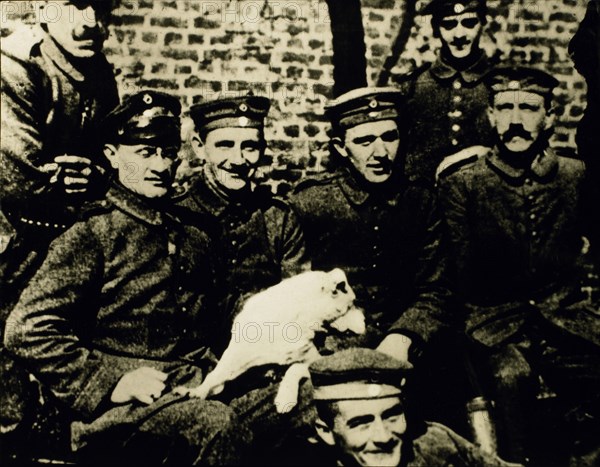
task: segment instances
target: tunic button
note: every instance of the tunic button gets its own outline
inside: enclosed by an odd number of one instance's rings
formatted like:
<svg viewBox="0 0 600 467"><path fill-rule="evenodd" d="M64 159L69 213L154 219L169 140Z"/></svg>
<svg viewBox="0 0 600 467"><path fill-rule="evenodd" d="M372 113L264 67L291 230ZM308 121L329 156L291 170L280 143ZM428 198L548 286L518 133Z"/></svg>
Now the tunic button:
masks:
<svg viewBox="0 0 600 467"><path fill-rule="evenodd" d="M182 286L178 286L177 290L178 292L182 292L183 288Z"/></svg>
<svg viewBox="0 0 600 467"><path fill-rule="evenodd" d="M376 225L373 227L374 231L379 231L379 227L380 226Z"/></svg>
<svg viewBox="0 0 600 467"><path fill-rule="evenodd" d="M237 241L236 240L232 240L231 243L232 247L233 246L237 245Z"/></svg>
<svg viewBox="0 0 600 467"><path fill-rule="evenodd" d="M375 265L374 263L372 266L373 269L376 269L377 267L376 263Z"/></svg>
<svg viewBox="0 0 600 467"><path fill-rule="evenodd" d="M458 103L460 103L462 101L462 97L459 95L455 95L453 98L453 102Z"/></svg>
<svg viewBox="0 0 600 467"><path fill-rule="evenodd" d="M456 124L452 125L452 131L455 132L459 132L461 128L460 125Z"/></svg>
<svg viewBox="0 0 600 467"><path fill-rule="evenodd" d="M529 195L528 196L528 200L533 201L535 198L536 197L532 194L531 194Z"/></svg>
<svg viewBox="0 0 600 467"><path fill-rule="evenodd" d="M531 215L529 216L531 220L535 220L537 216L535 215L537 214L531 213L533 214L529 214Z"/></svg>
<svg viewBox="0 0 600 467"><path fill-rule="evenodd" d="M456 139L452 139L451 143L452 143L453 146L457 146L458 144L458 140Z"/></svg>
<svg viewBox="0 0 600 467"><path fill-rule="evenodd" d="M532 182L533 181L529 178L526 178L525 181L526 184L530 185Z"/></svg>
<svg viewBox="0 0 600 467"><path fill-rule="evenodd" d="M535 300L531 299L528 303L532 306L535 306L536 304Z"/></svg>
<svg viewBox="0 0 600 467"><path fill-rule="evenodd" d="M453 82L453 88L457 90L462 88L462 85L460 81L458 80L457 80Z"/></svg>
<svg viewBox="0 0 600 467"><path fill-rule="evenodd" d="M537 231L532 231L531 235L533 236L531 237L536 237L538 235Z"/></svg>
<svg viewBox="0 0 600 467"><path fill-rule="evenodd" d="M234 260L231 260L231 264L233 265L237 264L237 260L236 259L232 259Z"/></svg>
<svg viewBox="0 0 600 467"><path fill-rule="evenodd" d="M187 308L186 307L182 307L182 311L185 312L187 312Z"/></svg>

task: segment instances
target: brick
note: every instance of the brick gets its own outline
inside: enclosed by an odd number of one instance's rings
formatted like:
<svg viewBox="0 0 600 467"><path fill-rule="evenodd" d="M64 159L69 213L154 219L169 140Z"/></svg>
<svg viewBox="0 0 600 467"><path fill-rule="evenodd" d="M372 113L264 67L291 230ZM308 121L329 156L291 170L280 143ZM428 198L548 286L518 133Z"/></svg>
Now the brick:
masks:
<svg viewBox="0 0 600 467"><path fill-rule="evenodd" d="M189 34L188 37L188 44L192 45L197 44L204 44L204 37L203 35L195 34Z"/></svg>
<svg viewBox="0 0 600 467"><path fill-rule="evenodd" d="M167 89L172 90L176 90L179 88L178 84L171 80L165 79L144 79L140 81L140 86L152 88L160 90Z"/></svg>
<svg viewBox="0 0 600 467"><path fill-rule="evenodd" d="M308 72L309 78L315 80L319 80L323 75L323 71L318 69L309 69Z"/></svg>
<svg viewBox="0 0 600 467"><path fill-rule="evenodd" d="M557 12L550 15L550 19L549 17L550 22L557 21L564 22L568 23L577 21L577 17L574 15L570 13Z"/></svg>
<svg viewBox="0 0 600 467"><path fill-rule="evenodd" d="M158 34L153 32L143 32L142 35L142 41L148 43L153 44L157 43L158 39Z"/></svg>
<svg viewBox="0 0 600 467"><path fill-rule="evenodd" d="M299 137L300 129L298 125L290 125L284 127L284 132L287 136L295 138Z"/></svg>
<svg viewBox="0 0 600 467"><path fill-rule="evenodd" d="M178 33L170 32L165 35L164 44L167 46L174 44L181 44L183 39L183 36Z"/></svg>
<svg viewBox="0 0 600 467"><path fill-rule="evenodd" d="M306 134L310 137L314 137L315 136L320 132L320 128L318 126L311 124L307 124L309 125L305 125L303 129Z"/></svg>
<svg viewBox="0 0 600 467"><path fill-rule="evenodd" d="M144 16L134 15L125 15L121 16L117 16L113 17L112 24L115 26L140 25L144 24Z"/></svg>
<svg viewBox="0 0 600 467"><path fill-rule="evenodd" d="M395 0L361 0L361 4L363 8L368 8L389 9L395 9Z"/></svg>
<svg viewBox="0 0 600 467"><path fill-rule="evenodd" d="M229 32L222 36L219 36L211 37L210 43L213 44L231 44L233 41L234 36L233 33Z"/></svg>
<svg viewBox="0 0 600 467"><path fill-rule="evenodd" d="M150 19L150 24L153 26L167 27L182 28L187 28L187 20L179 18L171 17L156 17Z"/></svg>
<svg viewBox="0 0 600 467"><path fill-rule="evenodd" d="M297 79L302 77L302 75L304 71L304 69L299 67L293 66L287 67L286 76L289 78Z"/></svg>
<svg viewBox="0 0 600 467"><path fill-rule="evenodd" d="M163 62L164 63L157 63L153 64L151 69L151 73L161 73L166 72L167 68L167 64Z"/></svg>
<svg viewBox="0 0 600 467"><path fill-rule="evenodd" d="M188 74L188 75L192 73L192 69L191 66L187 65L179 65L175 67L175 74Z"/></svg>
<svg viewBox="0 0 600 467"><path fill-rule="evenodd" d="M281 61L286 62L297 62L305 64L308 64L309 60L309 58L307 54L301 54L293 52L287 51L283 53Z"/></svg>
<svg viewBox="0 0 600 467"><path fill-rule="evenodd" d="M195 61L198 61L198 54L195 50L191 50L185 49L186 50L174 49L165 49L161 51L161 55L166 58L169 58L177 60L182 60L187 59Z"/></svg>
<svg viewBox="0 0 600 467"><path fill-rule="evenodd" d="M194 21L194 26L195 28L206 29L217 29L221 27L221 23L217 21L207 19L201 16L197 17Z"/></svg>
<svg viewBox="0 0 600 467"><path fill-rule="evenodd" d="M385 17L383 15L370 11L369 14L368 20L371 22L380 22L384 21Z"/></svg>

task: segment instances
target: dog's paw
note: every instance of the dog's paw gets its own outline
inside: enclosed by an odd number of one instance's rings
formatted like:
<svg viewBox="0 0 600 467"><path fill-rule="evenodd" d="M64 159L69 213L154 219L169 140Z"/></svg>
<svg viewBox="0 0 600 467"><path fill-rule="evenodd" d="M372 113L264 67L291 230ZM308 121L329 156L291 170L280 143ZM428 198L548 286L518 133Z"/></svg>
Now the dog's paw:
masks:
<svg viewBox="0 0 600 467"><path fill-rule="evenodd" d="M282 414L286 414L292 411L297 404L297 401L291 400L287 394L285 395L278 393L275 399L275 405L277 413Z"/></svg>
<svg viewBox="0 0 600 467"><path fill-rule="evenodd" d="M180 395L186 395L191 398L200 398L204 399L206 396L204 392L200 386L192 388L182 386L178 386L173 389L173 393Z"/></svg>

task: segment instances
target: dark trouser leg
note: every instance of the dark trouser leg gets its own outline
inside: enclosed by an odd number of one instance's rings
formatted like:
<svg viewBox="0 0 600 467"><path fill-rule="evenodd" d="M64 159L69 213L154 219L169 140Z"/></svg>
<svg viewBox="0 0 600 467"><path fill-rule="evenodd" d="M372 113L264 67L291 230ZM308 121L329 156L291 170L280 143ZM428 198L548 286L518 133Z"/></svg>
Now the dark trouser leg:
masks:
<svg viewBox="0 0 600 467"><path fill-rule="evenodd" d="M287 414L278 414L274 400L280 384L272 384L267 387L251 391L246 394L231 401L230 406L236 413L243 425L253 433L251 456L248 460L253 465L281 465L287 462L288 447L297 445L298 442L304 441L313 434L316 413L312 404L312 385L308 382L304 382L300 388L297 406Z"/></svg>
<svg viewBox="0 0 600 467"><path fill-rule="evenodd" d="M497 351L489 358L489 362L493 376L495 389L496 411L498 418L500 435L499 440L499 456L506 460L516 462L524 462L528 455L528 439L529 417L528 410L535 400L535 390L532 382L533 378L531 367L516 344L507 344Z"/></svg>
<svg viewBox="0 0 600 467"><path fill-rule="evenodd" d="M92 464L105 466L111 464L134 466L170 465L174 466L195 465L235 465L240 463L250 439L248 432L241 428L236 416L231 409L219 402L180 398L172 403L164 405L149 413L132 431L130 425L126 424L89 439L83 460L86 465Z"/></svg>

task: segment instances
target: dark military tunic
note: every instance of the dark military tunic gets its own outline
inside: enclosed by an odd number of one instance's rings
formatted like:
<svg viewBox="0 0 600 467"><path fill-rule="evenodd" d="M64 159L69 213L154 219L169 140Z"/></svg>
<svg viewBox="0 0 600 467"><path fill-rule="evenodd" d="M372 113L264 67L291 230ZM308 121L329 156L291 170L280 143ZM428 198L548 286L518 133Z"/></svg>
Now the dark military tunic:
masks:
<svg viewBox="0 0 600 467"><path fill-rule="evenodd" d="M205 177L201 177L193 184L187 197L180 201L181 215L211 233L214 240L214 248L224 276L223 285L229 298L234 301L241 296L259 291L276 284L283 279L310 269L310 264L305 254L303 235L295 215L289 206L282 201L262 192L247 192L236 200L227 200L213 189Z"/></svg>
<svg viewBox="0 0 600 467"><path fill-rule="evenodd" d="M436 169L444 158L465 148L475 145L491 145L492 132L487 115L488 99L488 92L483 80L492 67L492 61L483 54L471 67L463 71L457 71L441 58L434 63L417 70L414 74L401 79L401 87L406 90L408 97L406 112L409 124L407 143L407 151L405 171L410 180L421 179L433 184Z"/></svg>
<svg viewBox="0 0 600 467"><path fill-rule="evenodd" d="M90 60L84 68L76 69L50 36L41 31L36 35L30 31L15 33L2 41L2 122L0 188L0 199L2 211L9 219L17 231L30 228L52 229L70 220L62 211L68 202L60 188L50 184L51 173L44 173L41 169L45 164L52 163L56 156L67 154L91 158L97 165L104 165L104 157L97 152L92 152L97 122L118 104L117 89L111 66L102 55Z"/></svg>
<svg viewBox="0 0 600 467"><path fill-rule="evenodd" d="M495 345L516 332L526 315L536 308L558 320L555 314L561 300L571 301L580 287L583 271L582 264L583 232L581 224L580 196L585 167L581 161L557 156L550 148L536 158L529 169L517 169L502 160L496 150L440 180L441 200L449 226L461 291L464 300L473 311L468 318L468 331L484 344ZM600 344L597 330L590 329L587 337Z"/></svg>
<svg viewBox="0 0 600 467"><path fill-rule="evenodd" d="M580 208L581 188L584 177L584 165L581 161L557 156L550 148L539 154L529 168L517 168L507 163L494 148L484 157L440 179L440 194L449 228L461 298L465 305L467 334L482 347L478 353L492 378L498 414L504 434L500 440L503 457L518 462L532 455L530 426L537 417L535 401L540 376L558 396L571 420L591 420L592 426L562 425L565 432L581 433L597 429L600 412L596 396L600 390L600 305L589 299L581 290L584 273L582 214ZM563 438L550 452L569 453L568 438Z"/></svg>
<svg viewBox="0 0 600 467"><path fill-rule="evenodd" d="M426 188L403 184L386 197L381 193L370 193L360 186L349 172L342 171L336 174L301 183L294 192L291 201L299 216L306 240L308 250L314 270L326 270L338 267L344 270L357 297L358 304L366 309L369 344L375 346L388 332L400 332L426 342L445 321L444 309L449 293L445 279L445 260L443 256L442 233L433 195Z"/></svg>
<svg viewBox="0 0 600 467"><path fill-rule="evenodd" d="M199 400L180 401L172 395L166 395L150 406L132 403L114 407L109 400L112 390L126 372L146 365L170 374L166 393L176 385L193 382L197 384L214 360L204 343L211 330L204 325L204 317L213 311L211 297L214 292L214 269L208 237L200 230L183 224L125 189L115 186L109 192L106 198L51 244L47 257L20 298L7 323L5 341L7 348L25 363L54 396L72 410L78 422L73 425L74 446L85 445L100 433L107 434L121 426L117 439L122 441L139 426L144 435L154 434L160 437L179 430L193 449L194 443L207 443L226 427L231 414L223 404ZM191 420L197 420L197 427L190 431ZM153 416L161 421L149 426Z"/></svg>

